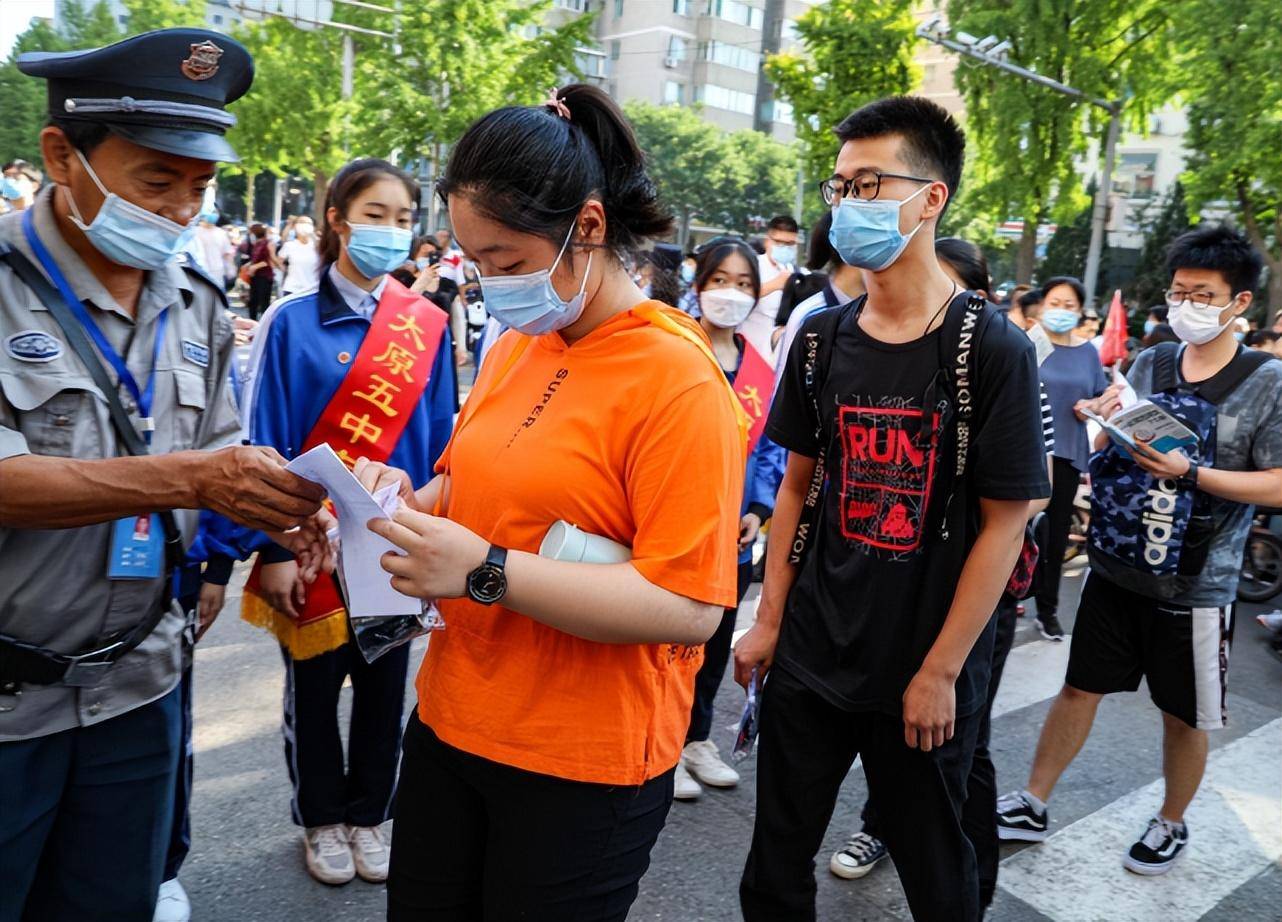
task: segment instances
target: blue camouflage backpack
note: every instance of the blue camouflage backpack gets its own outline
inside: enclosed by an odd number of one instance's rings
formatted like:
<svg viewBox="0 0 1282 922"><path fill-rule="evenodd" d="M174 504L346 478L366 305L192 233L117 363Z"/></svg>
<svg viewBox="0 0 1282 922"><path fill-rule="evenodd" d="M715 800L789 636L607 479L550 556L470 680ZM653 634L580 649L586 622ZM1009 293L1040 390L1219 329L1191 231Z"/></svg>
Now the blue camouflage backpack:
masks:
<svg viewBox="0 0 1282 922"><path fill-rule="evenodd" d="M1091 481L1091 519L1087 545L1092 560L1106 572L1115 571L1119 565L1129 570L1129 588L1154 598L1172 599L1191 589L1206 563L1213 537L1237 504L1212 496L1170 478L1154 478L1135 463L1128 454L1111 442L1103 450L1093 453L1089 465ZM1198 444L1186 452L1199 466L1214 467L1218 406L1271 355L1241 348L1231 362L1213 378L1195 385L1181 384L1178 368L1182 345L1165 342L1153 348L1153 391L1147 399L1177 419L1198 436Z"/></svg>

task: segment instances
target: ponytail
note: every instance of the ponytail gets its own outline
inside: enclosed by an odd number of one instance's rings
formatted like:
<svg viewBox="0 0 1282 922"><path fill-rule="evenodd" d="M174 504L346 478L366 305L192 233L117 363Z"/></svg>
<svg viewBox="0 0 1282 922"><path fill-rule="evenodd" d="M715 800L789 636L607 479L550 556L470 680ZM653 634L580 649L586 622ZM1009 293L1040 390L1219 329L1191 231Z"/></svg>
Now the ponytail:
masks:
<svg viewBox="0 0 1282 922"><path fill-rule="evenodd" d="M646 171L644 156L627 119L614 101L598 87L575 83L553 93L556 101L533 107L506 107L493 111L473 124L455 146L438 190L443 197L462 193L487 217L515 231L536 235L560 246L585 201L594 196L601 200L606 218L606 246L617 254L636 249L648 238L667 234L672 228L672 216L659 204L657 189Z"/></svg>

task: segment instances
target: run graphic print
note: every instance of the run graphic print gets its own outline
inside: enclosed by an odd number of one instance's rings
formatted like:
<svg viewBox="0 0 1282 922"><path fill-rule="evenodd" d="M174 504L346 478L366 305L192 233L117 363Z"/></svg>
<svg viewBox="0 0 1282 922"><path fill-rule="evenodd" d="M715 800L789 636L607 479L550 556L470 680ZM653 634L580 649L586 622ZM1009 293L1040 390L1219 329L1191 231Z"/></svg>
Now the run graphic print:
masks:
<svg viewBox="0 0 1282 922"><path fill-rule="evenodd" d="M920 547L930 491L934 479L939 425L939 411L932 412L929 424L923 425L923 411L915 406L879 407L842 405L839 414L842 454L841 528L845 538L882 550L897 553L914 552Z"/></svg>

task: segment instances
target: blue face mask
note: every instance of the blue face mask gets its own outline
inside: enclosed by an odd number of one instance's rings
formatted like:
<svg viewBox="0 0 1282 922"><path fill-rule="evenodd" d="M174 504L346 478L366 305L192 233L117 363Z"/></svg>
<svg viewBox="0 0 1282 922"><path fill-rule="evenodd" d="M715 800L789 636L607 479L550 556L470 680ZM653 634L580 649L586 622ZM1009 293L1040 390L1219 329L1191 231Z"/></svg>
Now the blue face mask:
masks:
<svg viewBox="0 0 1282 922"><path fill-rule="evenodd" d="M112 262L146 270L158 270L187 247L195 231L195 224L181 225L128 201L107 190L80 151L75 151L82 164L105 198L92 223L85 224L68 187L63 187L71 210L73 223L83 231L93 246Z"/></svg>
<svg viewBox="0 0 1282 922"><path fill-rule="evenodd" d="M519 275L479 277L487 312L504 325L527 335L539 335L563 329L579 319L585 306L585 290L592 259L590 254L579 291L568 302L562 299L552 284L551 279L573 236L576 225L571 229L551 268Z"/></svg>
<svg viewBox="0 0 1282 922"><path fill-rule="evenodd" d="M681 267L680 273L682 281L688 284L692 283L696 275L695 267L684 263Z"/></svg>
<svg viewBox="0 0 1282 922"><path fill-rule="evenodd" d="M1156 319L1148 319L1144 325L1144 331L1146 335L1151 333L1159 323Z"/></svg>
<svg viewBox="0 0 1282 922"><path fill-rule="evenodd" d="M921 222L905 236L899 229L901 207L930 186L924 186L908 198L901 201L879 199L868 201L847 198L842 200L834 208L829 240L841 259L848 265L873 271L881 271L891 266L902 253L921 226Z"/></svg>
<svg viewBox="0 0 1282 922"><path fill-rule="evenodd" d="M1044 311L1041 316L1041 321L1044 327L1051 332L1059 334L1068 333L1077 327L1081 320L1080 315L1074 311L1062 308L1051 308Z"/></svg>
<svg viewBox="0 0 1282 922"><path fill-rule="evenodd" d="M430 260L426 257L420 257L415 260L416 268L420 270L427 268L430 264Z"/></svg>
<svg viewBox="0 0 1282 922"><path fill-rule="evenodd" d="M348 255L356 269L368 279L377 278L397 268L408 260L413 235L409 229L390 225L373 225L348 222L351 232L347 245Z"/></svg>
<svg viewBox="0 0 1282 922"><path fill-rule="evenodd" d="M1235 340L1240 342L1244 341L1245 337L1245 333L1241 331L1235 331L1233 334Z"/></svg>
<svg viewBox="0 0 1282 922"><path fill-rule="evenodd" d="M790 265L796 262L797 254L797 249L796 245L773 244L771 255L776 264L783 265Z"/></svg>
<svg viewBox="0 0 1282 922"><path fill-rule="evenodd" d="M9 200L18 200L24 198L24 192L15 180L10 177L6 176L0 179L0 197Z"/></svg>

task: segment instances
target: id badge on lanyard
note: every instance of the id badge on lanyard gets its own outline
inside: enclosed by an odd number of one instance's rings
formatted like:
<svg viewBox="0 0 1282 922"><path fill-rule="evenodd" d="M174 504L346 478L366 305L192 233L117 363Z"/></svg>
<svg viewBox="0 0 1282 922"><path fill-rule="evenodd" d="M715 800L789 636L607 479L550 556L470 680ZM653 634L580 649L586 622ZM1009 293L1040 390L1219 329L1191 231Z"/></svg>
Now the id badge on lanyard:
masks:
<svg viewBox="0 0 1282 922"><path fill-rule="evenodd" d="M32 211L28 210L24 217L23 227L26 238L38 260L101 355L116 372L120 383L128 389L138 408L146 441L150 443L155 424L151 415L155 384L155 372L164 339L168 310L163 310L157 318L151 368L145 387L139 386L126 362L94 321L67 281L35 232ZM113 522L107 569L108 579L156 579L164 572L164 534L159 514L135 515Z"/></svg>

